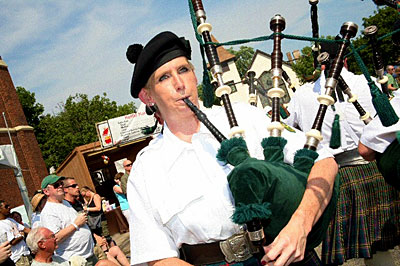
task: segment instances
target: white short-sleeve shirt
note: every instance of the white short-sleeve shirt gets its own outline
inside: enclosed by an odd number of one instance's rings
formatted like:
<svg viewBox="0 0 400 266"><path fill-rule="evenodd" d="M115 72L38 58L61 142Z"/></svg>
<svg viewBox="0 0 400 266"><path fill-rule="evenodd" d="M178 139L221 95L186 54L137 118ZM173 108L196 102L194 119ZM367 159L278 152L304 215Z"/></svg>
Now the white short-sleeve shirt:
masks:
<svg viewBox="0 0 400 266"><path fill-rule="evenodd" d="M336 112L329 106L325 115L321 132L323 137L322 144L332 153L336 155L345 151L356 149L365 124L360 120L360 116L356 109L352 103L347 102L348 96L343 93L345 101L343 102L338 101L334 104ZM306 83L297 89L287 107L290 116L284 121L289 125L298 127L306 132L311 129L320 104L317 99L317 95L325 94L325 77L323 72L319 79L314 83ZM343 68L341 75L351 90L353 95L358 97L358 101L363 108L370 113L372 118L376 113L372 103L372 100L368 83L363 75L355 75ZM331 149L329 145L332 132L332 126L336 113L341 117L339 121L341 138L341 146L336 149Z"/></svg>
<svg viewBox="0 0 400 266"><path fill-rule="evenodd" d="M56 254L66 260L67 260L74 255L80 256L87 258L93 255L93 250L94 244L89 227L85 224L65 239L59 243L56 251ZM46 227L54 233L56 233L73 223L77 216L77 213L71 205L65 200L61 203L47 202L41 213L41 226Z"/></svg>
<svg viewBox="0 0 400 266"><path fill-rule="evenodd" d="M363 133L361 137L360 142L371 149L380 153L383 153L390 144L395 140L396 136L396 132L400 132L400 121L393 125L388 127L384 127L381 122L378 115L369 124L364 127ZM393 108L400 118L400 95L396 95L390 102Z"/></svg>
<svg viewBox="0 0 400 266"><path fill-rule="evenodd" d="M178 250L182 243L195 244L213 242L228 238L239 230L238 226L231 221L231 217L234 211L233 199L226 179L232 167L216 160L216 156L220 143L211 135L206 127L202 125L199 132L193 135L191 144L184 142L173 135L165 124L164 132L139 153L128 181L128 200L130 204L130 226L131 264L139 264L160 259L179 256ZM267 126L270 120L263 111L246 104L234 104L234 110L238 123L245 131L245 137L251 156L259 158L263 158L261 143L262 138L269 136ZM292 163L295 151L304 147L306 138L302 132L293 133L285 130L282 135L289 141L284 150L286 155L285 160ZM227 137L229 132L229 126L224 110L219 107L211 110L205 110L210 121ZM322 148L319 152L319 159L333 156L326 150Z"/></svg>
<svg viewBox="0 0 400 266"><path fill-rule="evenodd" d="M11 241L14 237L16 237L20 236L20 231L24 230L24 226L21 225L16 222L15 223L10 220L14 220L10 218L6 218L8 219L0 220L0 234L5 234L7 239L7 241ZM19 243L11 247L11 251L12 253L10 258L15 262L19 260L22 255L27 255L31 254L24 240L21 240Z"/></svg>

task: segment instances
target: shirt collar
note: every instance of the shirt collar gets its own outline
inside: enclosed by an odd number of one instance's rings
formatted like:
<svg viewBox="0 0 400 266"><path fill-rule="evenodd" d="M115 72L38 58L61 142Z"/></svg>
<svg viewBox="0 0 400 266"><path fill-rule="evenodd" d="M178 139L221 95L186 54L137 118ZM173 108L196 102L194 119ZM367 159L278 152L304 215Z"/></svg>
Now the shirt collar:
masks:
<svg viewBox="0 0 400 266"><path fill-rule="evenodd" d="M164 123L164 128L163 135L164 141L162 145L165 145L165 150L169 151L167 155L163 160L166 167L167 172L173 164L181 155L185 150L190 149L194 149L193 143L188 143L180 139L171 132L166 123ZM192 141L200 136L201 139L208 138L214 138L205 126L201 123L200 127L199 132L195 133L192 138Z"/></svg>

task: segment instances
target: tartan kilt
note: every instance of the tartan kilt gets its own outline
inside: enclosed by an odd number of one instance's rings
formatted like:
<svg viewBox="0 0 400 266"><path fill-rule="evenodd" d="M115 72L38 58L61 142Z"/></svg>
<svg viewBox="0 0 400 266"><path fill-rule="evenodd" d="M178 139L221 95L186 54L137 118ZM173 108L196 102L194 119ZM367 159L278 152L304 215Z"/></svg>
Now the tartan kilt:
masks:
<svg viewBox="0 0 400 266"><path fill-rule="evenodd" d="M340 179L340 189L335 214L331 221L324 239L322 243L322 251L321 258L323 263L328 264L343 264L346 260L354 258L371 258L376 251L384 251L392 248L400 243L400 193L386 182L378 170L375 160L369 164L353 166L349 166L339 169Z"/></svg>

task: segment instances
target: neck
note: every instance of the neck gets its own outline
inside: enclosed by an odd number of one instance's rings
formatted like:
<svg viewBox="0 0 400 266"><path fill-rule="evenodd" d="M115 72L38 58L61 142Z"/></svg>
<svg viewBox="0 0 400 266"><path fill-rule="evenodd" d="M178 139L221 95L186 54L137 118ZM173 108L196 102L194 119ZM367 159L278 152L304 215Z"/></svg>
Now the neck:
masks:
<svg viewBox="0 0 400 266"><path fill-rule="evenodd" d="M35 259L37 262L48 263L52 262L52 254L53 256L52 252L51 254L47 252L43 251L39 251L35 256Z"/></svg>
<svg viewBox="0 0 400 266"><path fill-rule="evenodd" d="M76 200L74 196L73 198L73 196L69 194L65 194L65 195L64 199L72 203L74 203Z"/></svg>
<svg viewBox="0 0 400 266"><path fill-rule="evenodd" d="M47 201L49 202L58 203L62 203L63 199L64 198L60 199L53 197L48 197Z"/></svg>
<svg viewBox="0 0 400 266"><path fill-rule="evenodd" d="M167 121L168 128L169 128L172 133L180 139L191 144L192 136L199 131L200 127L200 123L198 119L193 115L194 116L190 118L185 121Z"/></svg>

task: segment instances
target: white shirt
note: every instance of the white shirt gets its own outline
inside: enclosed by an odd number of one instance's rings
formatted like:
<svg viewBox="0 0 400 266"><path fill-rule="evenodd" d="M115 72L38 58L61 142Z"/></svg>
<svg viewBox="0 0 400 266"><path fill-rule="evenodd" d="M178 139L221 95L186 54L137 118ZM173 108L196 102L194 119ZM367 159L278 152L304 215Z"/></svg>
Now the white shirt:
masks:
<svg viewBox="0 0 400 266"><path fill-rule="evenodd" d="M9 241L10 241L15 237L21 236L20 231L24 230L24 226L20 224L12 222L11 219L8 218L4 220L0 220L0 234L5 234L8 242ZM10 258L15 262L19 260L22 255L27 255L31 254L24 240L21 240L19 243L11 247L11 251L12 253Z"/></svg>
<svg viewBox="0 0 400 266"><path fill-rule="evenodd" d="M396 136L396 132L400 131L400 121L393 125L388 127L384 127L381 122L378 116L376 116L373 121L371 121L368 125L364 127L364 130L360 140L361 143L370 148L382 154L390 144L395 140ZM390 102L397 115L400 116L400 95L396 95Z"/></svg>
<svg viewBox="0 0 400 266"><path fill-rule="evenodd" d="M233 200L226 177L233 168L218 161L215 157L220 144L211 134L205 126L201 125L200 131L192 136L192 143L184 142L171 133L166 123L163 135L160 135L139 153L128 181L128 199L130 203L130 226L131 264L137 264L165 258L178 256L178 250L182 243L195 244L213 242L228 238L239 230L238 226L232 222L230 218L234 211ZM268 136L267 126L269 119L262 111L247 104L235 104L234 109L239 126L245 129L246 141L251 155L258 158L263 158L261 139ZM285 160L289 162L293 162L294 152L303 147L306 139L302 132L292 133L286 130L282 134L289 141L284 150L286 155ZM210 121L227 137L230 128L223 108L216 107L211 110L205 110ZM332 156L326 150L320 150L320 159Z"/></svg>
<svg viewBox="0 0 400 266"><path fill-rule="evenodd" d="M348 96L343 93L345 101L341 102L337 101L334 105L336 109L336 113L331 107L327 108L321 132L323 137L322 144L330 150L330 152L336 155L345 151L356 149L363 129L365 125L360 119L360 115L352 103L347 102ZM291 115L284 121L289 125L296 126L306 132L311 129L320 104L317 99L317 95L325 94L325 77L323 72L320 77L315 83L306 83L296 90L287 108ZM363 108L370 113L371 118L375 116L376 112L373 106L369 87L367 81L363 75L355 75L343 68L341 75L351 90L353 95L358 95L358 101ZM339 114L340 120L341 146L336 149L329 148L329 146L335 114Z"/></svg>
<svg viewBox="0 0 400 266"><path fill-rule="evenodd" d="M63 259L68 260L71 256L76 255L87 258L93 255L93 250L94 244L89 227L85 224L65 239L58 244L59 248L55 251L57 255L62 257ZM41 220L42 226L47 228L56 234L56 233L73 223L77 216L77 212L73 208L65 199L62 203L56 203L47 201L47 202L41 213Z"/></svg>

